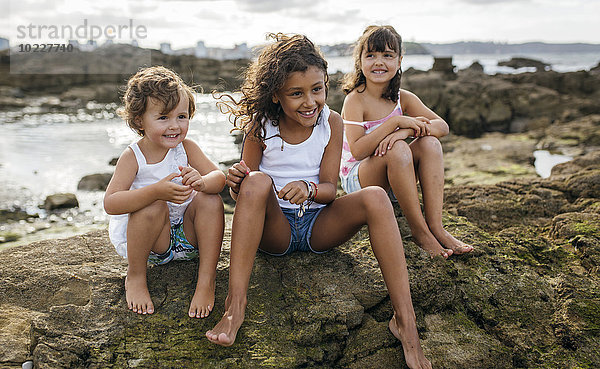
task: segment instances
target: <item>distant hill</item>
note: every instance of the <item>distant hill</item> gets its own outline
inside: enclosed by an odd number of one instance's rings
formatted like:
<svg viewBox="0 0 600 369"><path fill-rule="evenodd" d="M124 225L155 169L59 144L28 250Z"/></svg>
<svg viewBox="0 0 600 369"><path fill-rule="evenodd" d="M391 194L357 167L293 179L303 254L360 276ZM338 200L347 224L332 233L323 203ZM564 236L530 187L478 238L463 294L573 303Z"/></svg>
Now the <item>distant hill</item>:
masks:
<svg viewBox="0 0 600 369"><path fill-rule="evenodd" d="M420 43L426 49L433 55L475 54L508 54L531 53L573 53L600 52L600 44L574 43L564 44L560 44L537 42L533 42L517 44L512 44L488 42L483 42L468 41L446 44Z"/></svg>
<svg viewBox="0 0 600 369"><path fill-rule="evenodd" d="M354 48L354 44L342 43L343 44L329 45L321 45L320 48L323 53L327 56L351 56ZM403 42L402 45L404 49L404 54L430 54L430 51L425 48L421 44L413 42Z"/></svg>

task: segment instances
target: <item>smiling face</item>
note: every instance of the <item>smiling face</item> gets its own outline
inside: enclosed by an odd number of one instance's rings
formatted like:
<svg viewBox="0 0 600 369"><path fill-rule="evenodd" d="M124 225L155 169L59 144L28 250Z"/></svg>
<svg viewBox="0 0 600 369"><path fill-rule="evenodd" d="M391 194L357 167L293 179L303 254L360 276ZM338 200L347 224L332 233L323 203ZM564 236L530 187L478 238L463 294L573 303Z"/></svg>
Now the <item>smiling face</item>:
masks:
<svg viewBox="0 0 600 369"><path fill-rule="evenodd" d="M166 114L162 111L164 106L157 99L150 97L148 100L147 107L144 113L141 117L136 118L136 123L143 132L144 138L156 148L167 149L174 148L185 139L188 131L189 123L189 100L182 91L180 97L179 102L175 108Z"/></svg>
<svg viewBox="0 0 600 369"><path fill-rule="evenodd" d="M398 72L402 58L397 52L387 46L384 51L371 51L363 50L361 57L361 69L367 81L378 83L387 82L391 80Z"/></svg>
<svg viewBox="0 0 600 369"><path fill-rule="evenodd" d="M283 86L273 97L273 103L280 103L283 111L280 121L285 124L292 123L296 123L305 127L309 127L315 125L319 114L323 108L326 100L325 81L325 75L322 70L314 66L309 66L305 72L298 71L290 73Z"/></svg>

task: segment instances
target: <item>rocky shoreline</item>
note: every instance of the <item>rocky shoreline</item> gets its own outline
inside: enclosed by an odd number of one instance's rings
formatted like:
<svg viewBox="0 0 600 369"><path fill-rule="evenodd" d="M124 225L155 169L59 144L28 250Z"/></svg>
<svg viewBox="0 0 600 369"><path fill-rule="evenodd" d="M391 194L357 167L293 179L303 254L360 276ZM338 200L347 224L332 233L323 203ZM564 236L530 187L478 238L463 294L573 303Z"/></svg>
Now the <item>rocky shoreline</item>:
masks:
<svg viewBox="0 0 600 369"><path fill-rule="evenodd" d="M487 76L475 66L457 73L441 64L429 72L406 70L402 84L449 121L453 133L442 140L445 154L446 198L444 222L452 233L476 246L474 253L445 260L431 259L414 244L405 221L398 210L398 221L405 243L414 304L424 349L436 368L497 368L560 367L597 368L600 364L600 104L600 74L597 70L568 73L542 72ZM299 254L277 259L261 254L257 257L249 290L249 310L235 346L229 348L215 347L203 335L222 315L227 283L229 244L224 242L217 275L217 307L207 320L189 319L185 310L193 293L197 262L178 262L149 270L150 289L158 306L156 315L138 316L126 311L123 284L127 264L112 249L105 229L70 238L37 242L0 251L0 368L20 368L22 363L31 359L37 368L145 368L198 367L233 368L278 367L403 368L402 348L387 329L391 306L365 231L338 249L324 255ZM96 87L115 92L116 81L99 81L88 87L83 80L58 91L41 89L34 93L23 87L0 82L0 101L19 101L10 111L20 110L44 93L55 94L38 107L38 112L77 111L102 95ZM567 154L575 159L554 167L550 178L539 178L532 164L535 149ZM0 209L0 224L35 228L40 221L20 209ZM328 104L339 111L344 96L339 90L340 73L332 75ZM49 210L53 217L66 220L78 216L76 209ZM97 183L87 182L89 192L101 190ZM231 214L224 239L229 240ZM233 74L238 63L225 68ZM199 61L178 65L185 69ZM212 68L213 78L223 66ZM106 101L115 101L112 92Z"/></svg>
<svg viewBox="0 0 600 369"><path fill-rule="evenodd" d="M188 319L186 310L193 291L197 262L176 262L149 270L150 289L157 304L157 314L142 317L126 311L123 286L127 263L113 252L105 230L63 240L49 240L0 252L0 320L6 322L0 330L0 365L12 369L31 359L37 368L209 367L224 368L298 368L302 367L403 368L402 348L387 329L392 307L364 229L353 240L325 255L296 254L282 259L258 254L250 283L248 316L232 349L214 346L205 339L204 332L215 324L222 313L227 281L229 246L225 241L217 272L217 305L212 315L204 320ZM398 218L404 237L413 298L424 349L436 368L489 368L566 367L595 368L600 362L600 194L600 151L595 151L556 167L549 179L517 179L490 185L453 186L447 189L444 223L452 233L476 246L474 253L446 260L430 258L412 242L404 218Z"/></svg>

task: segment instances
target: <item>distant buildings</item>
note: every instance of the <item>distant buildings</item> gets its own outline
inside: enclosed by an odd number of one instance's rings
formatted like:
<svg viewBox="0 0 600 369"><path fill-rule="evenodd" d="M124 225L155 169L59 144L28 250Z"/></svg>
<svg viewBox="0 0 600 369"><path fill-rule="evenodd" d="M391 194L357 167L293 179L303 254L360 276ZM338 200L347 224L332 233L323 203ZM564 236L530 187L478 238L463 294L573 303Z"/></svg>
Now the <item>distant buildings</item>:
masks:
<svg viewBox="0 0 600 369"><path fill-rule="evenodd" d="M236 44L233 48L207 47L204 41L201 40L196 43L195 47L186 48L174 50L169 42L160 43L159 50L163 53L169 55L192 55L198 58L206 58L220 60L250 59L256 56L253 49L248 47L247 43ZM337 45L324 45L320 46L322 52L327 56L344 56L351 55L352 48L352 44L339 44ZM95 50L100 46L95 39L82 42L76 39L70 39L68 44L81 51L90 52ZM0 37L0 50L8 49L10 44L8 39ZM108 38L101 46L103 47L113 45L114 41ZM132 39L129 44L135 47L139 47L137 40Z"/></svg>
<svg viewBox="0 0 600 369"><path fill-rule="evenodd" d="M159 50L164 54L173 54L170 43L162 43L160 44L160 48Z"/></svg>
<svg viewBox="0 0 600 369"><path fill-rule="evenodd" d="M193 55L199 58L208 58L220 60L248 59L252 57L251 49L248 47L246 43L238 44L232 49L213 47L206 47L204 41L198 41L196 47L173 50L171 47L170 43L160 43L160 51L165 54L172 55Z"/></svg>
<svg viewBox="0 0 600 369"><path fill-rule="evenodd" d="M90 52L93 51L98 48L97 42L94 40L88 40L87 43L83 44L79 44L78 48L80 49L78 50Z"/></svg>

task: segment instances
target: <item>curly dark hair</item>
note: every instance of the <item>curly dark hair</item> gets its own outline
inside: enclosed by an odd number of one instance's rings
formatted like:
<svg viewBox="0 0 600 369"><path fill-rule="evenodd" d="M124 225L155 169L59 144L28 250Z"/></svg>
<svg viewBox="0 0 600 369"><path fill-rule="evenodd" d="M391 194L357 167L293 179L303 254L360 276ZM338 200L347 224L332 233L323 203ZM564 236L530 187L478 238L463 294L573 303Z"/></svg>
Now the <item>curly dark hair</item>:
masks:
<svg viewBox="0 0 600 369"><path fill-rule="evenodd" d="M325 80L325 90L327 95L328 85L327 62L317 47L304 35L287 35L280 33L272 33L267 36L275 41L264 47L255 61L244 71L244 82L238 92L241 96L238 102L231 94L223 94L218 97L217 105L222 113L230 114L230 119L234 125L233 130L242 130L245 134L261 141L265 139L265 121L270 120L277 124L281 113L281 105L273 102L273 95L282 88L289 75L294 72L305 72L309 67L313 66L323 71Z"/></svg>
<svg viewBox="0 0 600 369"><path fill-rule="evenodd" d="M137 118L142 116L146 110L149 98L157 99L163 107L161 114L167 114L179 104L181 92L188 99L189 103L188 113L191 120L195 112L195 105L193 93L193 89L185 84L179 75L169 69L162 66L154 66L142 69L129 79L122 99L124 106L118 110L118 114L124 119L129 127L141 136L144 136L144 132L135 121Z"/></svg>
<svg viewBox="0 0 600 369"><path fill-rule="evenodd" d="M397 55L402 55L402 38L393 27L388 25L382 26L371 25L367 27L356 43L353 54L354 60L354 70L344 76L342 87L344 92L348 94L355 89L362 85L364 90L357 92L363 92L366 87L366 79L362 71L361 56L363 51L372 52L384 52L387 46L399 54ZM381 97L396 102L398 101L398 92L400 88L402 70L400 68L398 72L390 81L388 87L383 93Z"/></svg>

